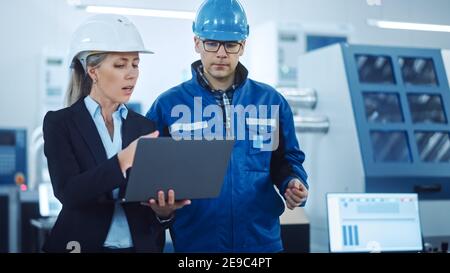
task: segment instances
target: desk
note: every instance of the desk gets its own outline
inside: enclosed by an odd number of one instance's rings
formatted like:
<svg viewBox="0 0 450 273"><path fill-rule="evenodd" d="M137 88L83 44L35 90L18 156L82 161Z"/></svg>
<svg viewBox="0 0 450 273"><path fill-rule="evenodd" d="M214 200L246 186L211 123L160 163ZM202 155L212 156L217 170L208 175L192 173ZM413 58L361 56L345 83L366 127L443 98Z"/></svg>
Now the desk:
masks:
<svg viewBox="0 0 450 273"><path fill-rule="evenodd" d="M284 251L286 253L310 253L310 225L304 210L304 208L296 208L293 210L286 209L284 213L280 216L281 230L281 235L283 243Z"/></svg>

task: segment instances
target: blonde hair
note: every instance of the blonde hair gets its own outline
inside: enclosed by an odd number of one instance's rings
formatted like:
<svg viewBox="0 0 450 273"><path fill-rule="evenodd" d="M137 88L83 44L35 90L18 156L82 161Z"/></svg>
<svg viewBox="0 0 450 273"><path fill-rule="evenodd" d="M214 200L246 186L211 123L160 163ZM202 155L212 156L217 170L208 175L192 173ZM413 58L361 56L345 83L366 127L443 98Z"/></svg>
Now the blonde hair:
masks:
<svg viewBox="0 0 450 273"><path fill-rule="evenodd" d="M69 84L66 92L65 99L65 104L67 107L72 105L80 99L90 94L92 86L92 80L88 73L83 67L80 61L76 58L73 63ZM86 62L86 69L87 71L87 67L99 67L109 54L106 53L99 53L88 56Z"/></svg>

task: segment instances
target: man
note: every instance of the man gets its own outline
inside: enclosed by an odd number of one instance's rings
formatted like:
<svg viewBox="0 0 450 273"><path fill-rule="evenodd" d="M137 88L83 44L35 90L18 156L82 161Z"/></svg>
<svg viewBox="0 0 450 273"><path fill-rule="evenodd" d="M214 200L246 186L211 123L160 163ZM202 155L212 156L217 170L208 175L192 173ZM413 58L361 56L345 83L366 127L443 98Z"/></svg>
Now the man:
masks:
<svg viewBox="0 0 450 273"><path fill-rule="evenodd" d="M291 209L304 204L308 194L307 175L302 165L305 157L296 139L292 113L286 100L272 87L247 78L248 72L239 61L239 57L243 55L249 30L245 12L238 0L206 0L199 9L193 26L195 49L202 59L192 64L192 79L161 94L147 113L147 117L156 123L160 132L178 139L202 138L209 139L235 138L236 142L231 157L220 196L214 199L193 200L191 205L177 211L171 234L176 252L279 252L283 250L280 234L279 216L284 212L284 202L274 187L275 184L286 201L286 205Z"/></svg>

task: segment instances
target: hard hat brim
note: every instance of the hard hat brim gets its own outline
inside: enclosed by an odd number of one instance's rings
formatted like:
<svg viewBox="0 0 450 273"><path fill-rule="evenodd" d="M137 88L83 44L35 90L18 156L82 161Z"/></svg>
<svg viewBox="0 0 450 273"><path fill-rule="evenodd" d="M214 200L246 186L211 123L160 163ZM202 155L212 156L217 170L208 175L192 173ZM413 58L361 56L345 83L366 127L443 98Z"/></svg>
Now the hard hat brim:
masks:
<svg viewBox="0 0 450 273"><path fill-rule="evenodd" d="M221 41L243 41L247 39L247 35L245 35L241 33L236 33L224 32L214 31L208 32L204 31L203 33L199 34L195 34L202 39L214 40Z"/></svg>
<svg viewBox="0 0 450 273"><path fill-rule="evenodd" d="M137 51L140 53L149 54L155 54L155 52L151 51L146 49L146 50Z"/></svg>

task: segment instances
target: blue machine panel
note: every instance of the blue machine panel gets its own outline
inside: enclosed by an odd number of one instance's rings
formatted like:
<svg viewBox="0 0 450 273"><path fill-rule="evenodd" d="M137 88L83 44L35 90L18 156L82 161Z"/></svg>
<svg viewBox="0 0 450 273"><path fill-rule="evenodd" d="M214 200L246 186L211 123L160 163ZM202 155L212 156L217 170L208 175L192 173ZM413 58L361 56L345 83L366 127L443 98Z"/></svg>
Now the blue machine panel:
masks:
<svg viewBox="0 0 450 273"><path fill-rule="evenodd" d="M311 34L306 36L306 51L308 52L327 46L339 43L342 43L347 42L347 37L341 36L316 35Z"/></svg>
<svg viewBox="0 0 450 273"><path fill-rule="evenodd" d="M26 152L26 129L0 129L0 185L7 185L16 184L16 182L25 182L26 180L27 161Z"/></svg>
<svg viewBox="0 0 450 273"><path fill-rule="evenodd" d="M366 177L366 192L418 192L421 199L450 199L450 127L448 114L450 107L450 92L441 53L439 49L423 49L369 46L359 46L343 44L342 47L355 118Z"/></svg>

